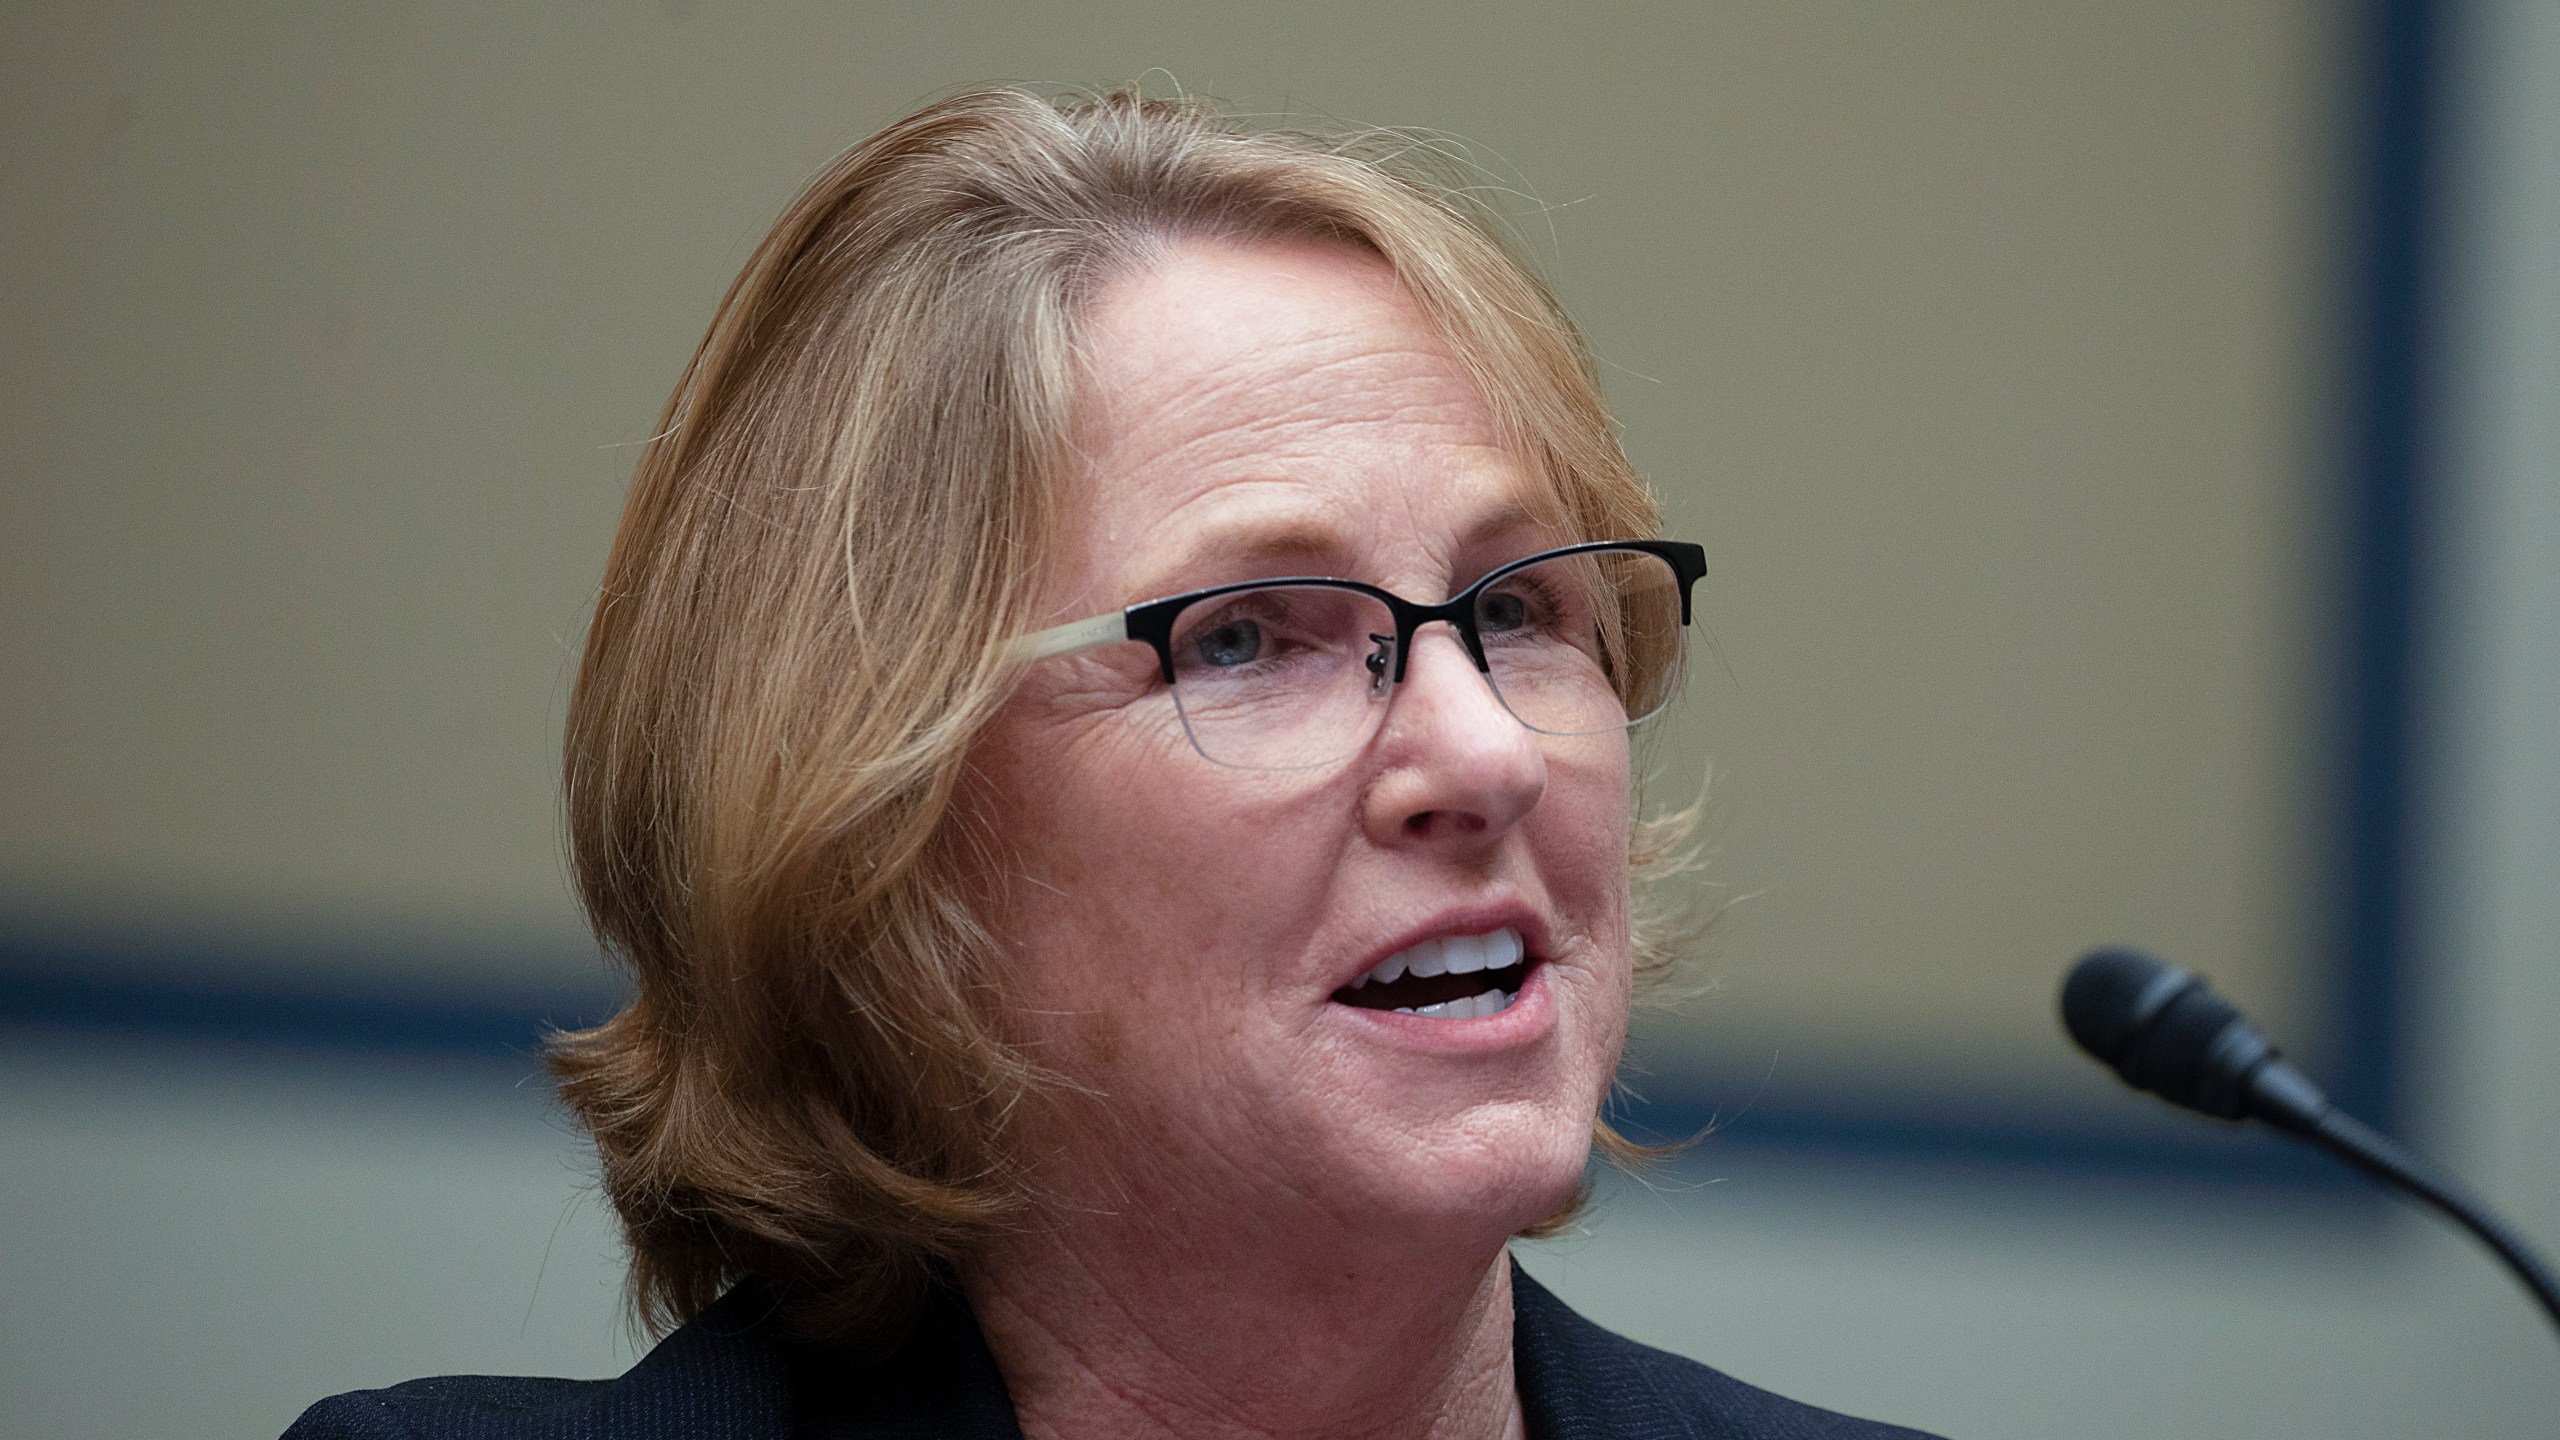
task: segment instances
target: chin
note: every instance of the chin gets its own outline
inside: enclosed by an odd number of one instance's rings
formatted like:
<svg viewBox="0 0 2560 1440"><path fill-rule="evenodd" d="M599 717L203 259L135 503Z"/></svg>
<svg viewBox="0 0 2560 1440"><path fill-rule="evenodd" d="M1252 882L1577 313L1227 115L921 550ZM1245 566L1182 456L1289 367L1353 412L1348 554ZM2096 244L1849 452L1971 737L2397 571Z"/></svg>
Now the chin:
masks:
<svg viewBox="0 0 2560 1440"><path fill-rule="evenodd" d="M1576 1198L1590 1156L1591 1122L1588 1114L1565 1114L1542 1103L1490 1107L1451 1123L1448 1140L1405 1147L1400 1155L1378 1157L1391 1167L1378 1177L1378 1191L1360 1210L1372 1223L1389 1216L1402 1244L1453 1245L1490 1252L1521 1231L1552 1218Z"/></svg>

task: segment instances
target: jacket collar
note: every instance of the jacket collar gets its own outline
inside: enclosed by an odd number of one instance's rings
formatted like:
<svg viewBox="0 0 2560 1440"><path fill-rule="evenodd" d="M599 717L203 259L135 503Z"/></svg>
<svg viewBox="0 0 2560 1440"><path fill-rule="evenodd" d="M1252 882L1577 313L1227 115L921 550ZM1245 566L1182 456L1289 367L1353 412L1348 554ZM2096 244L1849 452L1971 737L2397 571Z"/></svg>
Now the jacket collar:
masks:
<svg viewBox="0 0 2560 1440"><path fill-rule="evenodd" d="M965 1301L953 1290L937 1286L914 1333L888 1360L860 1365L838 1351L808 1346L787 1346L792 1389L800 1406L794 1436L817 1440L1022 1440L1015 1409L996 1363Z"/></svg>
<svg viewBox="0 0 2560 1440"><path fill-rule="evenodd" d="M1694 1411L1658 1384L1661 1356L1605 1330L1577 1314L1512 1261L1514 1375L1530 1440L1708 1440L1691 1422Z"/></svg>
<svg viewBox="0 0 2560 1440"><path fill-rule="evenodd" d="M775 1302L763 1286L743 1283L655 1348L603 1398L609 1417L630 1425L612 1433L773 1440L796 1434L827 1440L1022 1440L1009 1392L966 1304L954 1292L938 1291L914 1335L885 1363L858 1367L835 1351L779 1339L773 1325ZM1672 1397L1652 1383L1640 1348L1585 1321L1514 1263L1512 1267L1515 1378L1532 1440L1670 1440L1698 1435Z"/></svg>

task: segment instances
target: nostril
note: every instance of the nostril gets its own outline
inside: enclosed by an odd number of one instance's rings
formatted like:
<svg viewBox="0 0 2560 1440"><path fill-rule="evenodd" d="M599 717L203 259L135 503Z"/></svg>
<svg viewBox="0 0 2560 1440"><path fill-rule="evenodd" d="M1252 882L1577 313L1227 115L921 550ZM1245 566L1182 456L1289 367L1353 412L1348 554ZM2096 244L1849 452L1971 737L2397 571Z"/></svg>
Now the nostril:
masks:
<svg viewBox="0 0 2560 1440"><path fill-rule="evenodd" d="M1424 810L1407 817L1403 824L1407 833L1417 839L1440 835L1472 835L1481 833L1489 827L1485 816L1457 810Z"/></svg>

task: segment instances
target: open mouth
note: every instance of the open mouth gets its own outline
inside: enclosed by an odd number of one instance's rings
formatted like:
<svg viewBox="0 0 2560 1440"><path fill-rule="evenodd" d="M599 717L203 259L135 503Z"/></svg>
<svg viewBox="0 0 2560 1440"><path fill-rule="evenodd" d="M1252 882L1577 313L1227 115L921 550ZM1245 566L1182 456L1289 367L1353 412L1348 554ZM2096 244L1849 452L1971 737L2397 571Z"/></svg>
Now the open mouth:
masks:
<svg viewBox="0 0 2560 1440"><path fill-rule="evenodd" d="M1487 934L1451 936L1428 940L1395 954L1331 996L1334 1001L1354 1007L1408 1013L1430 1018L1463 1019L1498 1014L1515 1002L1532 964L1519 933L1507 927Z"/></svg>

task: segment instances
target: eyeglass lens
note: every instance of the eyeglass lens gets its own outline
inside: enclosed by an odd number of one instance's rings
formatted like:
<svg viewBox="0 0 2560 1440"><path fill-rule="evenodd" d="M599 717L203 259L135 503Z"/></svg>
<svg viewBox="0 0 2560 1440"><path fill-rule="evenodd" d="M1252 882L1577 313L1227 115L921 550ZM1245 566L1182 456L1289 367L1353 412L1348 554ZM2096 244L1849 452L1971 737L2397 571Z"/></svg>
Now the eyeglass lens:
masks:
<svg viewBox="0 0 2560 1440"><path fill-rule="evenodd" d="M1225 765L1262 769L1304 768L1345 758L1365 745L1387 708L1396 626L1392 610L1372 595L1330 586L1275 584L1216 596L1185 609L1173 629L1174 697L1194 744L1205 757ZM1508 710L1530 729L1558 736L1620 730L1659 711L1680 684L1684 642L1678 576L1669 563L1647 552L1615 550L1549 557L1501 573L1478 593L1473 611L1490 684Z"/></svg>

